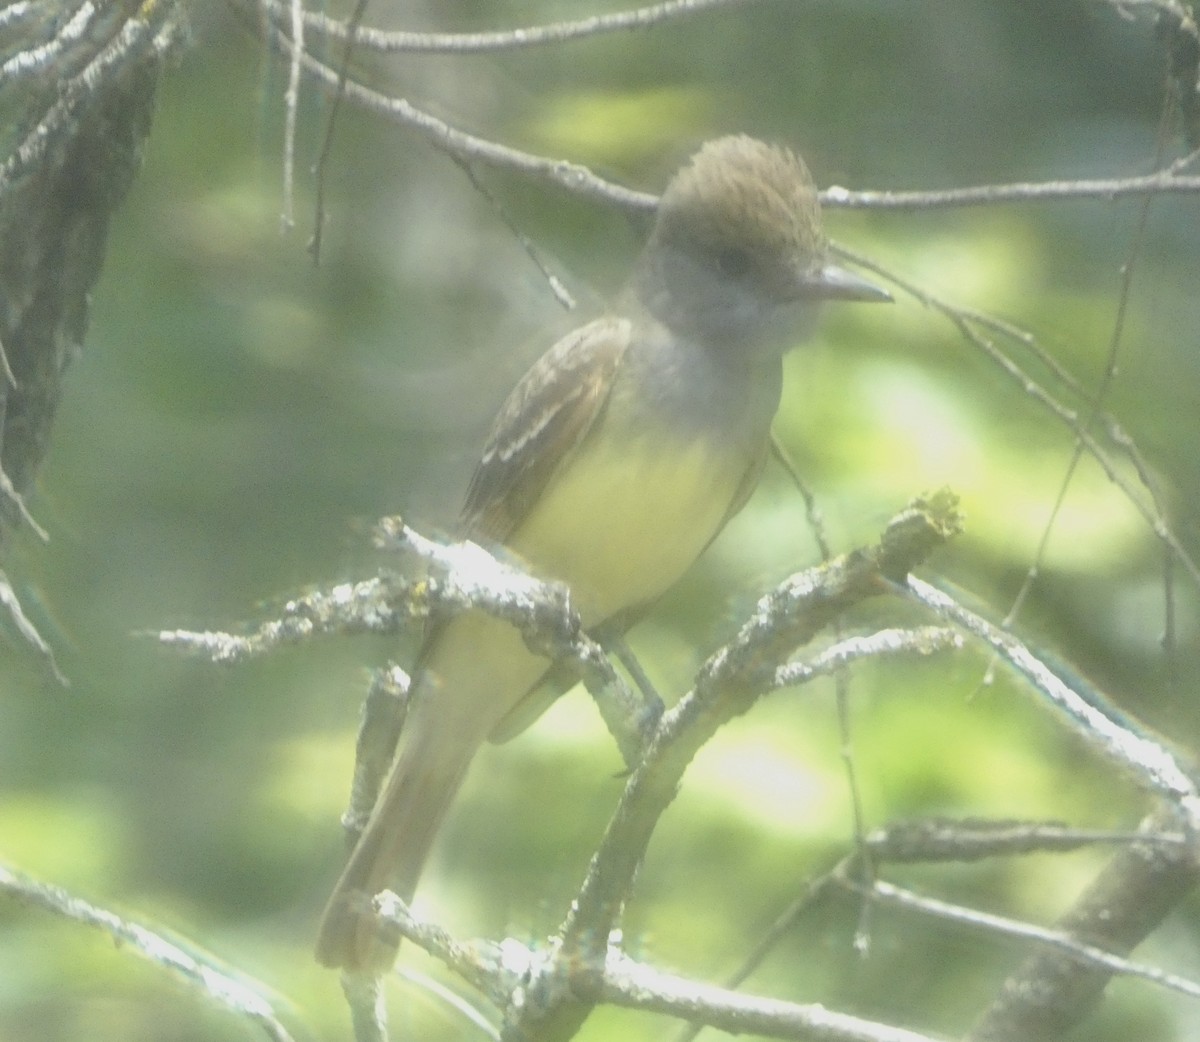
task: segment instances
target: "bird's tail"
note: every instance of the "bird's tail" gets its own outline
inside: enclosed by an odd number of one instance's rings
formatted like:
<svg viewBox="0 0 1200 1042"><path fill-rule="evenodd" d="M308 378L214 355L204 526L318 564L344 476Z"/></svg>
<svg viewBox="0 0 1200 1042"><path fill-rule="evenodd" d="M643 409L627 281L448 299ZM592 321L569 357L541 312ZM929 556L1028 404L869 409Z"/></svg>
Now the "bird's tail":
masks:
<svg viewBox="0 0 1200 1042"><path fill-rule="evenodd" d="M423 648L401 740L403 745L377 803L326 907L319 934L316 957L326 966L368 971L386 969L394 959L398 941L382 941L368 902L378 891L390 888L406 901L411 900L438 829L464 780L469 764L498 721L522 699L546 669L546 661L530 652L519 632L507 623L471 612L443 628Z"/></svg>
<svg viewBox="0 0 1200 1042"><path fill-rule="evenodd" d="M355 971L384 970L394 961L400 940L382 937L369 901L380 890L391 889L406 901L411 901L438 828L462 783L468 766L482 739L464 742L461 734L452 742L406 742L363 832L351 854L322 916L315 956L325 966Z"/></svg>

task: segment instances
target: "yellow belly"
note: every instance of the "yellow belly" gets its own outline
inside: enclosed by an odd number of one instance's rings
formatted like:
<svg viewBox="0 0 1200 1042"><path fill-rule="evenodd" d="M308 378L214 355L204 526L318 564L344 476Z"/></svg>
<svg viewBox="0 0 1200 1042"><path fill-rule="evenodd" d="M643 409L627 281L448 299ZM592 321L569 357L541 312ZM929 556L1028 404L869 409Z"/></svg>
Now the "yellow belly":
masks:
<svg viewBox="0 0 1200 1042"><path fill-rule="evenodd" d="M648 439L622 440L616 445L585 446L548 488L506 545L538 577L566 582L585 626L592 627L619 612L653 601L683 575L717 532L750 464L743 454L712 450L711 445L651 444ZM506 622L470 612L444 627L427 662L427 697L437 702L443 725L461 733L487 734L495 741L506 741L532 723L550 704L557 692L536 688L549 663L528 650L519 632Z"/></svg>
<svg viewBox="0 0 1200 1042"><path fill-rule="evenodd" d="M729 452L713 451L712 444L655 444L645 438L583 447L564 473L551 482L534 510L509 541L509 547L539 576L567 582L585 625L593 625L622 610L654 600L683 575L718 530L750 462Z"/></svg>

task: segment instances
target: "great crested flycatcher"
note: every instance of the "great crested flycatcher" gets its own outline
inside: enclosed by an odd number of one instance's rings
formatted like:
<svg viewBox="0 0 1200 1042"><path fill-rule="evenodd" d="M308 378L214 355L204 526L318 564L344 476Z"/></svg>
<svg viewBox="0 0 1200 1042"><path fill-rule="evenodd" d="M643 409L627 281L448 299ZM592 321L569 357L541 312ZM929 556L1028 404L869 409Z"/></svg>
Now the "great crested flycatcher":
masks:
<svg viewBox="0 0 1200 1042"><path fill-rule="evenodd" d="M612 313L565 335L531 367L502 406L468 491L461 519L465 537L505 548L541 577L563 581L586 628L616 623L654 601L680 578L753 492L768 452L770 427L780 401L783 347L769 335L768 320L783 306L796 305L808 325L823 300L888 301L888 293L829 262L814 184L799 157L746 136L728 136L706 143L670 181L660 201L652 232ZM513 626L473 611L431 624L418 657L401 747L388 779L326 907L316 951L322 964L354 970L381 971L393 960L396 946L378 938L368 899L387 887L410 901L438 828L480 744L509 738L531 723L554 697L538 689L550 664L529 650Z"/></svg>

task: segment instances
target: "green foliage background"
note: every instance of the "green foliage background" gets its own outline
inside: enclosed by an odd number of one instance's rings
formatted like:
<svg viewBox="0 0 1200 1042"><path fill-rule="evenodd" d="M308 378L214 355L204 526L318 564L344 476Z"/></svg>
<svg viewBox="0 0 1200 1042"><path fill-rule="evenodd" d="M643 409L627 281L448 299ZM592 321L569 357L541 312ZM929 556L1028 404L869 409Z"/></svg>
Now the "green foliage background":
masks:
<svg viewBox="0 0 1200 1042"><path fill-rule="evenodd" d="M345 106L331 162L324 262L310 265L314 161L329 109L310 87L302 99L296 228L280 234L283 66L218 5L195 5L195 43L165 81L142 175L115 226L86 348L73 368L34 508L52 544L19 543L12 561L73 685L64 692L9 649L0 674L0 856L33 874L185 936L271 988L302 1036L348 1038L337 982L308 956L318 913L343 856L339 829L365 672L399 650L379 640L329 642L231 670L160 651L148 630L227 627L268 616L295 590L370 573L369 522L399 510L427 529L449 526L494 407L543 343L533 334L563 320L535 267L459 169L415 135ZM903 189L1145 173L1152 167L1163 91L1163 58L1148 19L1125 20L1105 2L763 2L649 31L493 56L362 60L361 76L478 134L589 165L626 183L655 190L697 141L736 129L798 147L822 185ZM778 430L815 488L837 550L868 540L912 494L947 483L965 498L969 531L933 565L1003 615L1040 539L1072 450L1073 436L930 311L907 297L888 308L831 308L819 336L793 354ZM632 951L672 969L721 979L805 882L848 848L851 821L830 687L774 696L719 738L694 766L652 849L626 923ZM855 672L854 745L869 823L930 813L1059 818L1094 827L1130 827L1144 808L1136 795L1006 679L979 690L986 659L969 653ZM420 894L425 907L462 934L540 938L558 923L620 788L618 757L585 696L573 693L527 736L482 755ZM1138 202L1041 204L892 214L829 212L830 233L945 298L1019 322L1090 386L1103 371ZM1186 749L1197 737L1197 591L1179 581L1174 655L1164 657L1162 551L1120 492L1086 460L1069 491L1024 628ZM850 898L819 905L750 982L751 988L948 1034L960 1033L1021 954L1014 948L900 914L877 912L868 959L850 948L859 908ZM1195 554L1200 430L1196 409L1200 220L1193 197L1156 199L1137 267L1119 374L1109 403L1149 458L1178 532ZM98 938L13 908L0 910L0 1039L234 1039L251 1032ZM633 640L665 693L676 693L763 588L818 557L798 497L772 470L750 506ZM480 175L573 287L600 300L617 288L641 235L623 216L502 173ZM1094 853L896 873L931 893L1049 922L1103 860ZM620 8L591 0L530 3L455 0L421 8L376 2L367 20L410 28L489 29ZM1082 1038L1184 1038L1197 1012L1143 986L1119 985ZM461 1018L402 981L396 1019L428 1039L472 1037ZM1199 973L1194 919L1166 926L1142 954L1181 973ZM600 1012L582 1037L658 1038L669 1027L644 1016ZM903 605L879 604L853 622L860 629L915 619Z"/></svg>

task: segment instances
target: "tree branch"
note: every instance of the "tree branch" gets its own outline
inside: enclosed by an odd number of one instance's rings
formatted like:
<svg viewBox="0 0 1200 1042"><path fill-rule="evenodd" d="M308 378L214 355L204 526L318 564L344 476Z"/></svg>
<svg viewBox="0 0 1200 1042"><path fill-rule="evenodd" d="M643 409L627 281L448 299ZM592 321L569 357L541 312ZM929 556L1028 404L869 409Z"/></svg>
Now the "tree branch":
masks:
<svg viewBox="0 0 1200 1042"><path fill-rule="evenodd" d="M632 190L600 177L580 164L539 156L461 131L404 99L391 97L348 78L344 85L345 96L363 108L424 134L435 147L467 162L480 161L502 169L508 169L588 198L617 206L632 212L651 212L657 204L656 195ZM1200 194L1200 176L1186 176L1176 172L1178 164L1153 174L1126 178L998 184L931 192L907 192L872 190L853 191L834 185L818 193L823 207L831 209L923 210L984 205L1091 199L1109 201L1122 197L1169 193ZM307 71L328 91L338 91L339 72L305 52L300 58ZM282 28L274 24L267 28L271 40L290 54L295 46Z"/></svg>
<svg viewBox="0 0 1200 1042"><path fill-rule="evenodd" d="M559 957L535 988L532 984L518 1030L546 1039L568 1039L598 999L607 946L636 871L661 816L674 797L683 774L698 750L725 722L746 711L769 686L781 662L857 602L884 593L943 542L958 532L962 522L953 496L943 493L917 502L891 522L877 547L865 548L791 577L760 601L753 614L731 643L712 656L701 670L694 688L664 715L647 748L643 761L631 776L560 934Z"/></svg>
<svg viewBox="0 0 1200 1042"><path fill-rule="evenodd" d="M190 987L224 1008L255 1023L275 1042L293 1042L291 1037L268 1002L256 991L247 986L242 975L235 978L214 968L214 960L201 958L153 931L72 895L61 888L34 880L0 864L0 892L24 904L35 906L65 920L99 929L110 937L117 947L131 950L161 968L169 970Z"/></svg>
<svg viewBox="0 0 1200 1042"><path fill-rule="evenodd" d="M0 559L10 532L24 524L44 539L45 533L33 522L24 500L45 457L66 371L86 337L90 294L102 267L110 217L126 193L138 168L163 60L178 42L177 5L165 0L136 11L128 4L81 4L69 15L49 5L15 4L4 10L3 27L25 46L6 44L0 84L11 89L3 111L15 142L0 161L0 420ZM14 623L14 631L59 675L48 646L22 611L15 592L5 579L0 580L0 607Z"/></svg>
<svg viewBox="0 0 1200 1042"><path fill-rule="evenodd" d="M616 948L609 948L598 982L598 1002L670 1016L739 1034L749 1033L799 1042L936 1042L930 1036L826 1009L820 1005L795 1003L741 993L688 980L629 958ZM419 945L503 1009L519 1009L530 1000L530 989L561 954L552 944L548 950L533 949L510 939L498 945L490 941L458 941L439 927L414 915L394 894L385 891L373 903L381 921L409 941ZM532 1037L510 1022L500 1038L545 1038L544 1029ZM364 1008L369 1001L369 992L358 1000Z"/></svg>
<svg viewBox="0 0 1200 1042"><path fill-rule="evenodd" d="M618 952L611 952L608 958L600 998L608 1004L673 1016L691 1023L715 1028L737 1035L749 1034L810 1042L937 1042L932 1036L830 1010L818 1004L800 1004L751 995L693 982L637 962Z"/></svg>
<svg viewBox="0 0 1200 1042"><path fill-rule="evenodd" d="M1127 954L1162 922L1200 882L1200 869L1192 836L1187 844L1167 845L1157 842L1135 843L1118 852L1067 914L1056 925L1056 932L1114 954ZM1084 965L1062 950L1045 950L1032 955L1003 985L1000 992L967 1037L966 1042L1055 1042L1089 1013L1099 1001L1113 971L1109 966ZM1143 827L1149 836L1172 825L1177 818L1174 808L1152 816Z"/></svg>
<svg viewBox="0 0 1200 1042"><path fill-rule="evenodd" d="M366 48L382 53L439 53L457 55L488 53L564 43L618 31L642 30L674 22L685 16L726 8L731 8L762 0L668 0L646 7L576 20L515 29L468 33L389 31L366 27L353 30L349 24L319 13L305 12L305 27L335 39L346 40L352 36ZM266 8L278 18L288 11L286 0L266 0Z"/></svg>
<svg viewBox="0 0 1200 1042"><path fill-rule="evenodd" d="M598 643L582 631L579 618L570 607L568 591L561 583L541 581L470 541L446 544L425 538L396 518L385 518L377 527L375 541L379 548L414 553L434 569L432 578L412 579L386 572L366 580L316 589L285 603L282 616L259 623L248 636L222 631L163 630L154 635L159 643L205 657L216 663L231 663L263 655L282 645L303 642L319 636L395 632L415 620L473 610L483 610L518 627L533 651L567 667L581 680L594 699L629 768L640 760L646 730L656 722L659 710L634 693Z"/></svg>
<svg viewBox="0 0 1200 1042"><path fill-rule="evenodd" d="M912 598L981 639L1043 696L1046 703L1091 746L1149 790L1169 799L1183 818L1186 831L1194 841L1200 828L1200 796L1192 770L1162 743L1138 731L1106 698L1077 676L1069 684L1014 635L1002 630L960 604L947 594L910 575L904 583Z"/></svg>

